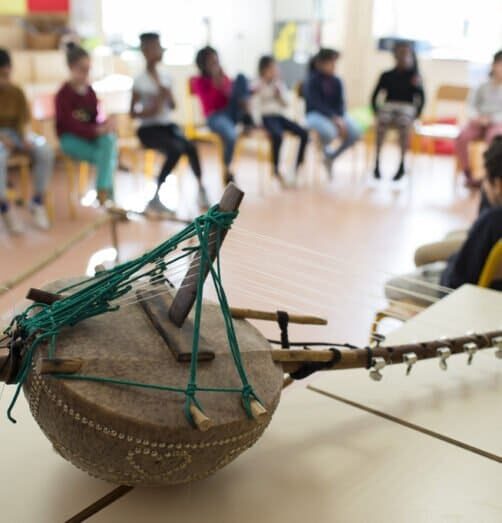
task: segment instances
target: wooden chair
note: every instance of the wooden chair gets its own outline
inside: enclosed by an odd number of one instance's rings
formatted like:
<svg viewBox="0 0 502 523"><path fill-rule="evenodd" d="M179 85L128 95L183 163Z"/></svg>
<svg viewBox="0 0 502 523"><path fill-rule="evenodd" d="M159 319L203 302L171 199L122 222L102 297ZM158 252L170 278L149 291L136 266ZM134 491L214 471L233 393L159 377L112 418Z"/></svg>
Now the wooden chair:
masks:
<svg viewBox="0 0 502 523"><path fill-rule="evenodd" d="M30 198L30 175L31 161L28 155L19 153L9 156L7 163L7 168L16 170L19 172L20 184L20 190L16 191L8 188L7 194L7 198L11 201L25 205L29 204ZM46 210L49 218L52 222L54 219L54 206L53 195L48 191L45 197Z"/></svg>
<svg viewBox="0 0 502 523"><path fill-rule="evenodd" d="M68 203L69 215L71 219L76 219L77 215L77 206L80 197L84 195L88 187L89 183L90 164L88 162L77 160L62 153L62 157L68 181L67 201Z"/></svg>
<svg viewBox="0 0 502 523"><path fill-rule="evenodd" d="M311 179L314 185L321 185L321 170L318 166L323 166L324 162L324 146L318 134L315 130L309 130L309 142L313 147L313 164L310 169L311 173ZM296 101L295 118L298 122L304 119L305 106L304 103L304 82L299 82L294 85L293 91ZM370 137L366 139L366 132L363 136L363 142L365 146L365 158L366 164L369 164L370 154L371 148L373 144ZM356 146L351 148L352 162L352 172L357 174L357 166L358 162Z"/></svg>
<svg viewBox="0 0 502 523"><path fill-rule="evenodd" d="M137 136L134 123L129 114L116 114L115 117L117 120L117 133L118 139L117 143L119 152L119 155L129 156L132 160L135 170L142 172L148 180L152 180L154 176L157 153L155 150L143 147Z"/></svg>
<svg viewBox="0 0 502 523"><path fill-rule="evenodd" d="M197 112L200 112L198 99L194 91L194 77L187 79L185 102L185 134L187 138L191 140L205 142L213 144L216 148L219 162L221 167L221 175L223 183L225 185L224 174L225 176L224 159L224 151L223 144L220 137L206 126L199 123L199 118L197 118Z"/></svg>
<svg viewBox="0 0 502 523"><path fill-rule="evenodd" d="M225 184L224 176L225 172L224 161L224 147L220 137L206 126L200 123L200 106L199 101L194 91L194 78L189 78L187 82L187 90L185 98L185 133L186 137L192 140L211 143L217 148L218 157L221 163L221 172L223 184ZM234 153L233 162L237 163L243 151L245 143L254 140L256 144L256 158L260 165L264 164L269 167L269 172L262 178L262 182L260 186L260 192L264 193L264 185L263 181L269 174L271 178L273 174L272 163L272 148L270 140L267 133L262 129L257 129L252 131L249 135L240 135L237 141Z"/></svg>
<svg viewBox="0 0 502 523"><path fill-rule="evenodd" d="M466 86L452 85L445 84L438 87L432 106L431 113L429 117L416 124L414 130L411 141L411 148L414 155L420 154L425 143L427 154L432 156L435 152L435 140L444 140L455 141L460 132L460 124L454 124L436 123L435 121L438 117L438 109L441 104L454 104L458 106L458 110L456 114L460 115L460 120L463 120L467 100L470 92L470 88ZM454 185L456 182L456 175L460 172L456 164L454 180Z"/></svg>
<svg viewBox="0 0 502 523"><path fill-rule="evenodd" d="M444 241L426 245L418 249L415 255L415 260L419 262L417 266L438 261L444 261L452 254L457 251L463 242L462 235L460 234ZM404 301L398 302L394 302L384 309L376 313L371 328L371 337L372 339L377 335L379 323L385 318L393 318L401 321L405 321L411 318L427 307ZM492 248L485 262L480 276L477 283L478 287L489 288L496 281L502 279L502 240L499 240Z"/></svg>

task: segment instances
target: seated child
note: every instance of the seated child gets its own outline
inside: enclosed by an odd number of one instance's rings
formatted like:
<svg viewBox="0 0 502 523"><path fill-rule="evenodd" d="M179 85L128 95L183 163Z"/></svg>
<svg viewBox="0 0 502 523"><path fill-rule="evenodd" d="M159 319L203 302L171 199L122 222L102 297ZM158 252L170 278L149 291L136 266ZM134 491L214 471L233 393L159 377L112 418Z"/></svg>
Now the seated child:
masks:
<svg viewBox="0 0 502 523"><path fill-rule="evenodd" d="M32 173L34 184L34 191L31 208L34 224L41 229L46 230L50 227L44 204L44 194L53 171L54 158L53 151L44 138L25 130L30 118L29 106L23 92L18 86L11 84L11 59L9 54L5 49L0 49L0 215L10 233L17 234L22 232L23 227L14 211L6 200L8 158L11 154L22 153L30 156L32 164Z"/></svg>
<svg viewBox="0 0 502 523"><path fill-rule="evenodd" d="M98 122L98 100L95 92L89 83L90 59L88 52L75 44L68 44L67 51L67 62L70 73L70 78L58 91L55 102L56 116L56 129L60 142L61 148L65 154L77 160L90 162L96 166L97 175L96 184L99 204L103 204L108 200L113 198L113 179L117 164L117 149L115 131L115 123L113 119L108 119L102 122Z"/></svg>
<svg viewBox="0 0 502 523"><path fill-rule="evenodd" d="M376 160L374 172L374 177L380 179L380 154L386 132L390 128L396 128L399 133L399 139L401 154L401 158L398 170L393 179L395 181L401 179L405 172L405 155L409 145L410 136L413 126L414 120L420 116L425 102L425 97L415 55L409 44L405 43L397 43L394 50L395 67L381 75L372 95L371 102L373 110L376 115ZM383 103L378 103L383 94Z"/></svg>
<svg viewBox="0 0 502 523"><path fill-rule="evenodd" d="M307 126L318 134L324 147L325 162L329 174L331 177L333 161L337 158L360 138L360 131L354 121L347 115L343 85L341 80L336 74L336 64L339 57L339 52L332 49L323 48L311 59L309 74L304 85L304 95L306 103L306 116ZM342 143L334 150L331 145L335 138L340 138Z"/></svg>
<svg viewBox="0 0 502 523"><path fill-rule="evenodd" d="M410 301L423 305L429 305L444 294L437 285L455 289L466 283L477 284L485 263L491 250L502 237L502 135L494 139L485 154L486 176L483 183L484 191L490 206L483 209L469 231L465 240L458 251L449 257L447 261L422 266L407 276L394 278L387 283L386 294L389 299ZM491 286L496 289L502 290L502 281L495 281Z"/></svg>
<svg viewBox="0 0 502 523"><path fill-rule="evenodd" d="M207 210L208 202L205 190L201 182L202 173L197 150L194 144L185 137L180 127L171 121L170 111L176 106L171 89L171 82L169 77L159 65L162 59L163 51L158 33L145 33L140 35L141 49L146 62L146 68L134 81L130 112L131 116L139 119L138 137L144 147L158 150L167 157L157 178L157 189L153 198L148 204L146 211L165 213L167 209L162 204L158 195L160 188L168 175L172 172L182 155L187 155L192 170L198 181L199 187L199 205L202 209Z"/></svg>
<svg viewBox="0 0 502 523"><path fill-rule="evenodd" d="M456 142L456 152L460 167L464 173L466 181L466 185L472 187L478 187L480 183L473 179L469 164L468 146L471 141L483 139L490 143L495 136L502 134L502 49L494 55L492 67L489 80L478 87L473 93L470 102L470 120L462 130Z"/></svg>
<svg viewBox="0 0 502 523"><path fill-rule="evenodd" d="M216 50L208 46L198 51L196 58L196 63L201 75L193 79L193 89L201 102L203 111L210 129L221 137L224 147L225 178L227 182L233 180L233 174L229 171L237 138L236 123L243 123L246 129L252 127L253 123L249 108L249 98L251 94L248 81L244 75L240 74L232 81L224 72L220 64Z"/></svg>
<svg viewBox="0 0 502 523"><path fill-rule="evenodd" d="M254 91L255 98L257 105L257 109L260 113L263 125L270 135L272 143L272 152L274 169L274 173L283 184L283 179L279 171L279 164L280 150L284 132L287 131L298 137L300 141L295 165L297 173L304 160L306 146L308 139L308 131L293 121L285 117L283 113L288 104L286 98L286 87L280 79L280 73L277 64L272 56L267 55L262 57L259 62L259 80Z"/></svg>

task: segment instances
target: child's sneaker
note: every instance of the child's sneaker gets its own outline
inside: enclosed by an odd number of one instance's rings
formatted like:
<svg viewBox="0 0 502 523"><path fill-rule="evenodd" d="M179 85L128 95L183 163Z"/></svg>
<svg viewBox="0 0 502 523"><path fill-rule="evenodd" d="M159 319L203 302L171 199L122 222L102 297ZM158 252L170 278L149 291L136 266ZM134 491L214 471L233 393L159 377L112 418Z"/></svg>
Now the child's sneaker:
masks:
<svg viewBox="0 0 502 523"><path fill-rule="evenodd" d="M10 208L0 214L4 222L7 229L11 234L16 235L21 234L24 230L22 223L19 219L16 213Z"/></svg>
<svg viewBox="0 0 502 523"><path fill-rule="evenodd" d="M40 229L45 231L50 229L50 223L44 204L33 203L31 209L32 214L34 223L36 227Z"/></svg>
<svg viewBox="0 0 502 523"><path fill-rule="evenodd" d="M176 217L176 213L164 206L164 205L160 200L158 195L156 195L150 201L145 208L144 213L152 218L163 219L172 219Z"/></svg>

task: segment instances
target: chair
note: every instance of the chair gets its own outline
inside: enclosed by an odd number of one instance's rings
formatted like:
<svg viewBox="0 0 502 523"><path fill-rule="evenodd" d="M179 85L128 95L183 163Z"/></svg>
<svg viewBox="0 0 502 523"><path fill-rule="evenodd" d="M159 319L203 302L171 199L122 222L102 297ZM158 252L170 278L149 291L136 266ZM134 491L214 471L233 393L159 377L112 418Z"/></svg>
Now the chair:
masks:
<svg viewBox="0 0 502 523"><path fill-rule="evenodd" d="M69 215L71 219L76 219L77 215L77 204L79 197L83 196L88 186L89 180L90 165L88 162L77 160L67 155L63 154L62 157L68 179L68 190L67 192Z"/></svg>
<svg viewBox="0 0 502 523"><path fill-rule="evenodd" d="M438 116L438 105L446 103L455 104L460 106L460 110L458 114L462 117L465 110L465 106L470 92L470 88L466 86L444 84L438 87L432 106L431 114L428 118L416 123L411 141L411 147L412 151L415 155L420 153L425 143L427 153L432 156L435 152L435 140L455 141L460 132L460 126L457 124L437 123L436 120ZM455 175L459 173L458 164L455 169ZM456 183L456 176L454 176L454 183Z"/></svg>
<svg viewBox="0 0 502 523"><path fill-rule="evenodd" d="M18 170L20 179L20 192L10 189L7 192L7 197L9 200L27 205L30 200L30 191L29 187L30 183L30 167L31 161L28 155L20 153L9 156L7 163L7 168ZM48 192L45 196L45 206L50 220L53 221L54 217L54 206L53 195Z"/></svg>
<svg viewBox="0 0 502 523"><path fill-rule="evenodd" d="M320 170L316 166L324 164L324 146L318 134L315 130L309 130L310 139L309 142L313 145L314 153L313 168L311 169L313 182L319 186L321 182ZM304 100L304 82L297 82L294 87L293 90L296 100L295 119L299 121L303 119L305 111ZM365 148L365 159L367 166L369 163L369 159L372 142L371 137L365 130L363 137ZM358 162L356 146L351 148L352 160L352 170L354 174L358 172L357 166ZM360 108L356 108L351 113L351 116L355 116L352 113L359 113Z"/></svg>
<svg viewBox="0 0 502 523"><path fill-rule="evenodd" d="M221 169L223 184L225 184L224 149L223 143L219 135L210 130L207 126L199 124L200 116L200 108L198 100L194 90L194 78L189 78L187 82L187 91L185 99L185 133L188 139L204 142L209 142L216 146L219 159L221 163ZM272 164L272 148L270 140L267 133L262 129L256 129L251 134L239 136L235 148L233 161L237 163L241 154L246 140L255 140L257 144L257 159L260 164L264 163L270 167L270 175L273 175ZM263 182L259 192L264 193Z"/></svg>
<svg viewBox="0 0 502 523"><path fill-rule="evenodd" d="M465 238L465 232L458 231L454 234L448 235L445 240L422 246L415 252L415 261L417 266L445 260L460 248ZM379 324L385 318L392 318L405 321L411 318L426 308L426 307L403 301L398 302L394 302L384 309L376 313L371 328L371 338L374 339L377 334ZM478 287L489 288L496 281L502 278L502 240L499 240L492 248L485 262L481 273L477 283Z"/></svg>
<svg viewBox="0 0 502 523"><path fill-rule="evenodd" d="M205 126L199 124L196 114L199 107L197 98L194 89L194 77L187 79L185 102L185 134L187 138L191 140L212 143L216 148L218 157L221 167L221 176L224 184L225 184L224 175L225 177L224 158L224 153L223 144L220 137Z"/></svg>
<svg viewBox="0 0 502 523"><path fill-rule="evenodd" d="M154 175L157 152L152 149L144 148L137 137L134 122L128 114L116 114L115 117L117 120L117 133L118 139L117 143L120 156L121 154L127 155L132 158L135 169L140 172L142 171L148 180L153 179Z"/></svg>

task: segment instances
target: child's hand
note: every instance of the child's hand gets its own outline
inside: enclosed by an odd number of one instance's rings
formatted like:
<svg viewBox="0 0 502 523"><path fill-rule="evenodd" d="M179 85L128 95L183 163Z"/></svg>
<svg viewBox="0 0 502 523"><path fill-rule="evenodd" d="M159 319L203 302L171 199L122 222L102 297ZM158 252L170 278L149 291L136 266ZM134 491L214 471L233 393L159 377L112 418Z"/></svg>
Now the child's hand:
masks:
<svg viewBox="0 0 502 523"><path fill-rule="evenodd" d="M333 116L333 121L338 130L339 134L342 139L345 139L347 135L347 127L345 122L342 117L335 116L334 118Z"/></svg>
<svg viewBox="0 0 502 523"><path fill-rule="evenodd" d="M491 123L491 119L489 116L485 115L480 115L477 120L480 125L485 127L490 125Z"/></svg>
<svg viewBox="0 0 502 523"><path fill-rule="evenodd" d="M112 115L107 118L105 122L104 122L108 132L111 133L115 133L117 129L117 120L115 116Z"/></svg>

